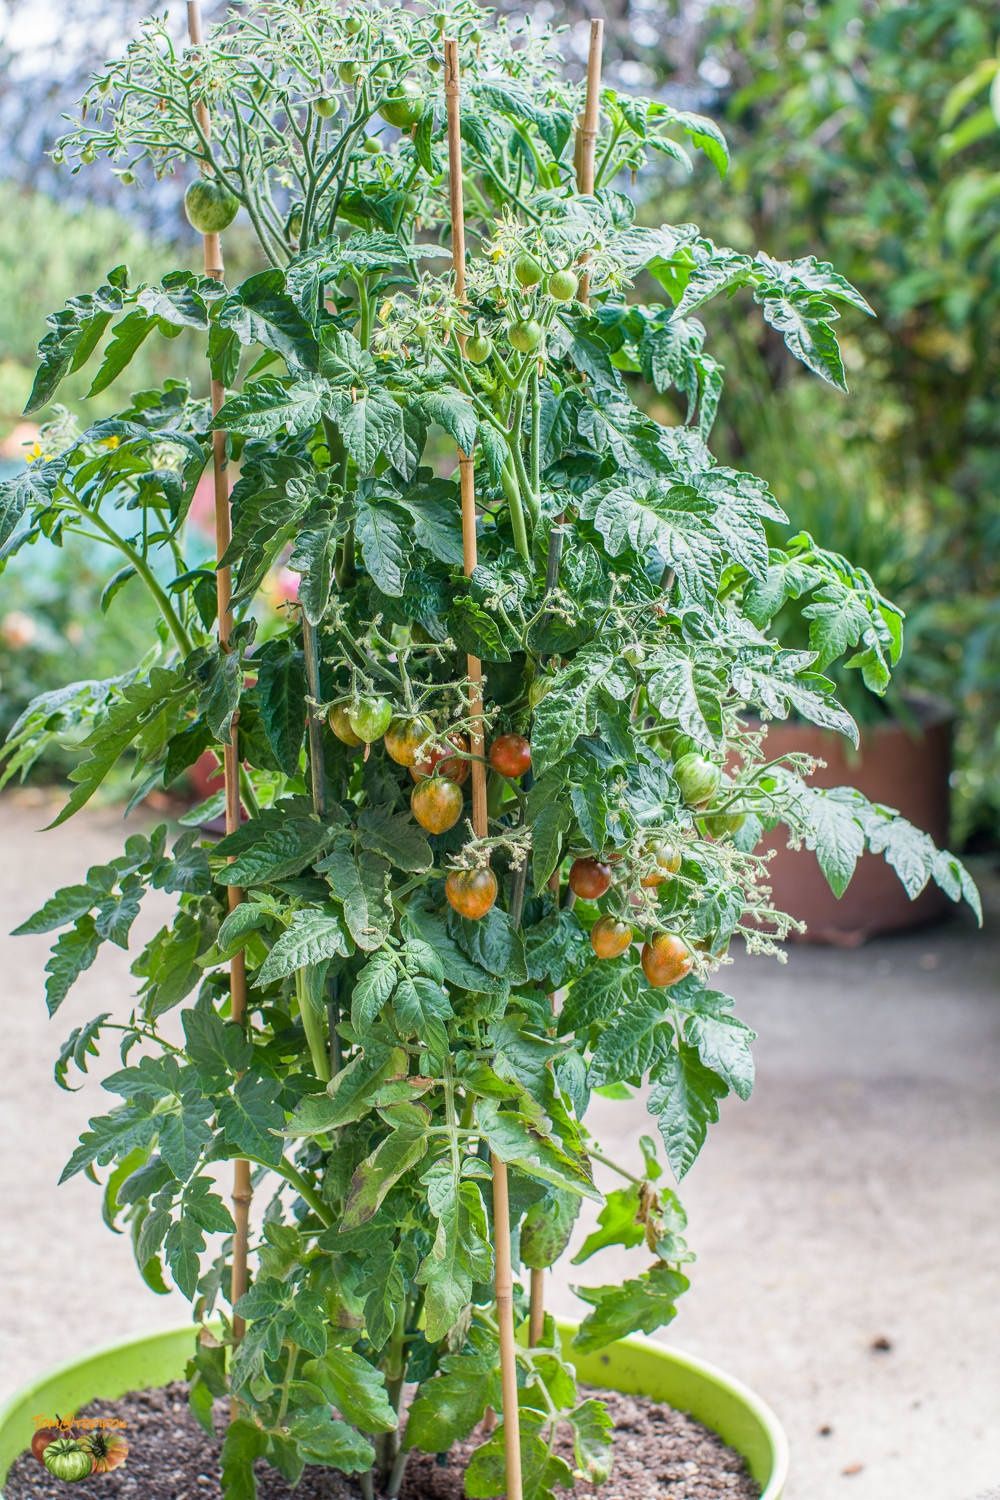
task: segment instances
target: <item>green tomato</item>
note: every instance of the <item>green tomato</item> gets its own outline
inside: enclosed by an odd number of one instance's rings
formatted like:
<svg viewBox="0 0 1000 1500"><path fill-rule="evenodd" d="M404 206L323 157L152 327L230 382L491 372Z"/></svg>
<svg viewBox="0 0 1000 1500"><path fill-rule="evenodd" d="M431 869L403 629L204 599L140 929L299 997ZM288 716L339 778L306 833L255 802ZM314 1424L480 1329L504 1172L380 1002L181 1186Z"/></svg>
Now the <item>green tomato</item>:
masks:
<svg viewBox="0 0 1000 1500"><path fill-rule="evenodd" d="M746 820L746 813L738 810L711 814L702 819L705 830L710 836L718 838L728 834L734 834L740 831Z"/></svg>
<svg viewBox="0 0 1000 1500"><path fill-rule="evenodd" d="M522 254L517 257L514 267L514 275L519 284L525 288L530 288L540 284L544 274L542 268L534 258L528 254Z"/></svg>
<svg viewBox="0 0 1000 1500"><path fill-rule="evenodd" d="M69 1438L58 1438L47 1445L43 1453L44 1465L53 1476L65 1482L78 1482L90 1474L93 1466L91 1456L77 1440Z"/></svg>
<svg viewBox="0 0 1000 1500"><path fill-rule="evenodd" d="M351 730L362 741L369 744L381 738L391 722L393 715L392 705L386 698L379 696L364 696L348 709L348 720Z"/></svg>
<svg viewBox="0 0 1000 1500"><path fill-rule="evenodd" d="M346 60L339 64L337 71L339 80L344 84L349 86L354 84L358 79L360 70L357 62ZM332 101L319 101L328 102L332 104ZM333 113L332 107L329 113ZM319 109L319 103L316 108Z"/></svg>
<svg viewBox="0 0 1000 1500"><path fill-rule="evenodd" d="M291 210L285 222L285 232L289 238L297 241L301 235L303 220L303 208L302 204L297 204Z"/></svg>
<svg viewBox="0 0 1000 1500"><path fill-rule="evenodd" d="M88 165L93 163L96 159L96 149L91 143L87 143L81 150L80 155L81 162Z"/></svg>
<svg viewBox="0 0 1000 1500"><path fill-rule="evenodd" d="M492 339L478 332L468 339L465 350L466 358L473 364L478 366L484 363L491 355L493 348Z"/></svg>
<svg viewBox="0 0 1000 1500"><path fill-rule="evenodd" d="M239 203L235 196L221 184L211 179L199 178L190 184L185 192L184 204L186 216L194 229L202 234L217 233L227 228L233 221L239 209Z"/></svg>
<svg viewBox="0 0 1000 1500"><path fill-rule="evenodd" d="M406 129L418 120L423 110L424 98L421 88L412 80L404 79L389 90L381 106L379 111L386 122L400 129Z"/></svg>
<svg viewBox="0 0 1000 1500"><path fill-rule="evenodd" d="M562 302L571 301L576 297L579 286L579 279L575 273L567 269L555 272L549 279L547 285L547 291L554 300Z"/></svg>
<svg viewBox="0 0 1000 1500"><path fill-rule="evenodd" d="M374 156L381 154L383 149L380 141L374 137L366 137L362 144L361 148L364 153Z"/></svg>
<svg viewBox="0 0 1000 1500"><path fill-rule="evenodd" d="M718 766L697 752L688 752L675 762L673 774L684 801L691 807L700 807L710 802L717 792L721 781L721 772Z"/></svg>
<svg viewBox="0 0 1000 1500"><path fill-rule="evenodd" d="M520 319L510 327L509 336L511 345L520 352L527 354L537 349L542 339L542 329L539 323L533 319Z"/></svg>
<svg viewBox="0 0 1000 1500"><path fill-rule="evenodd" d="M355 36L361 32L363 25L362 18L352 15L347 17L345 24L345 30L348 35Z"/></svg>
<svg viewBox="0 0 1000 1500"><path fill-rule="evenodd" d="M337 105L336 100L328 96L321 96L313 100L313 108L317 116L323 119L333 118L337 111ZM353 65L344 63L338 66L338 75L345 84L351 84L354 80L353 76L344 76L341 70L345 69L349 73Z"/></svg>

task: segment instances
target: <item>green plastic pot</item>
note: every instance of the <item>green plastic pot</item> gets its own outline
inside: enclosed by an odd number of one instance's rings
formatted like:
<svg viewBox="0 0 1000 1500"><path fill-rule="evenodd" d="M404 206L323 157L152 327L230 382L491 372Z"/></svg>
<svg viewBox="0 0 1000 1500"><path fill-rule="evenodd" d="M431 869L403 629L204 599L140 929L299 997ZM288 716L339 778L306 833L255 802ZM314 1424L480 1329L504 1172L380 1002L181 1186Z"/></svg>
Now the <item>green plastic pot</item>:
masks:
<svg viewBox="0 0 1000 1500"><path fill-rule="evenodd" d="M773 1413L750 1389L708 1364L644 1338L634 1338L594 1354L572 1355L579 1377L585 1383L660 1400L691 1415L715 1431L745 1458L749 1469L762 1488L761 1500L781 1500L788 1470L787 1438ZM69 1415L95 1398L114 1399L130 1391L160 1386L182 1377L192 1352L193 1329L189 1326L117 1344L53 1370L19 1392L0 1411L0 1483L13 1462L30 1444L36 1413ZM574 1329L564 1324L561 1335L568 1342Z"/></svg>

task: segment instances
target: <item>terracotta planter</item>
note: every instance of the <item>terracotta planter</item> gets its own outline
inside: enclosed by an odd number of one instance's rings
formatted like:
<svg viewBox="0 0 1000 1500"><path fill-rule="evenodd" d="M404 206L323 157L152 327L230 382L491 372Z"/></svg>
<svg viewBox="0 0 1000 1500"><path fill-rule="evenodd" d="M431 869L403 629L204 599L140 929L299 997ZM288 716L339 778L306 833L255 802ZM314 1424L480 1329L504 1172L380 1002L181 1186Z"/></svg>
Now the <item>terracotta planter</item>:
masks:
<svg viewBox="0 0 1000 1500"><path fill-rule="evenodd" d="M788 1447L784 1432L770 1408L747 1387L709 1365L642 1337L620 1342L599 1353L572 1357L581 1379L590 1384L660 1400L695 1417L718 1434L747 1461L748 1469L761 1486L761 1500L781 1500L788 1474ZM34 1413L72 1413L96 1398L114 1399L132 1390L160 1386L182 1377L193 1347L194 1330L189 1326L119 1344L58 1368L20 1391L0 1412L0 1484L14 1460L31 1443ZM561 1326L564 1341L572 1337L572 1325Z"/></svg>
<svg viewBox="0 0 1000 1500"><path fill-rule="evenodd" d="M864 731L860 752L855 753L843 738L803 724L777 722L769 725L766 747L769 758L793 751L806 752L827 762L810 781L819 787L854 786L872 801L891 806L944 847L948 843L952 718L945 710L921 710L920 723L910 728L892 720ZM768 868L776 907L806 922L807 930L800 941L855 947L876 934L932 923L952 907L936 886L930 886L912 903L894 872L879 855L863 854L845 894L838 900L830 890L811 852L788 850L783 829L778 828L764 843L776 852Z"/></svg>

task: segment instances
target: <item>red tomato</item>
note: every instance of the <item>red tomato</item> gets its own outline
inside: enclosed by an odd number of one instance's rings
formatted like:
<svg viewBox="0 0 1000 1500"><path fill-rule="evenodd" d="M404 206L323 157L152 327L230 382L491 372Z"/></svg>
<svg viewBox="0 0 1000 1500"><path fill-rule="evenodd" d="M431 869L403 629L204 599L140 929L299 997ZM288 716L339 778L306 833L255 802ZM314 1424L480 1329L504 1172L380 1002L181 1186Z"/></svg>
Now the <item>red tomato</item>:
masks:
<svg viewBox="0 0 1000 1500"><path fill-rule="evenodd" d="M461 757L469 752L468 738L463 734L455 732L448 735L446 740L434 745L424 757L410 767L410 774L417 781L435 775L443 776L456 783L463 784L467 779L470 772L470 761ZM449 747L459 750L463 755L454 755Z"/></svg>
<svg viewBox="0 0 1000 1500"><path fill-rule="evenodd" d="M448 902L459 915L470 920L479 920L494 906L498 892L498 881L492 870L488 868L451 870L445 880L445 892Z"/></svg>
<svg viewBox="0 0 1000 1500"><path fill-rule="evenodd" d="M671 987L689 974L693 966L693 956L689 947L677 934L669 932L657 932L643 947L641 953L641 963L647 979L653 987Z"/></svg>
<svg viewBox="0 0 1000 1500"><path fill-rule="evenodd" d="M501 775L513 779L517 779L524 775L531 767L530 743L524 736L509 733L500 736L491 744L488 757L490 766Z"/></svg>
<svg viewBox="0 0 1000 1500"><path fill-rule="evenodd" d="M609 866L591 857L575 859L570 870L568 882L571 890L581 899L596 900L608 890L612 882L612 872Z"/></svg>

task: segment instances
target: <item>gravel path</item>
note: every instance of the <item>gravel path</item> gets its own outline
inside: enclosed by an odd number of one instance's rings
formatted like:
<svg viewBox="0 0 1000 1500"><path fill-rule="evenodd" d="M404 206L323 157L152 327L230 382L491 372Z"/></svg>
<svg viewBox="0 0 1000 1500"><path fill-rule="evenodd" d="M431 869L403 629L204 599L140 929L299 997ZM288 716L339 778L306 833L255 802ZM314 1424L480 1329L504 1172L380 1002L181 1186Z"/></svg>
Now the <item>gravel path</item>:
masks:
<svg viewBox="0 0 1000 1500"><path fill-rule="evenodd" d="M787 967L741 959L721 983L737 996L739 1012L760 1031L758 1088L750 1105L728 1102L707 1151L682 1188L699 1263L670 1340L730 1370L765 1394L787 1425L794 1469L786 1500L965 1499L1000 1481L1000 1175L996 1168L1000 1107L1000 926L995 917L981 936L960 922L854 951L795 949ZM0 997L6 1022L0 1123L0 1282L6 1293L0 1317L0 1398L49 1365L103 1343L186 1319L182 1298L155 1298L137 1279L127 1241L103 1229L96 1190L80 1176L59 1190L54 1185L80 1126L102 1106L97 1089L61 1094L51 1083L51 1057L73 1024L115 1004L127 980L127 957L113 949L83 978L54 1022L46 1020L41 983L45 938L0 939ZM59 830L37 836L52 811L10 795L0 799L0 895L7 931L37 906L52 885L75 882L88 865L118 852L122 825L115 811L87 812ZM593 1125L611 1154L627 1159L648 1122L642 1109L598 1102ZM550 1291L556 1311L580 1315L569 1286L574 1270ZM626 1268L608 1256L597 1275L609 1280ZM997 882L986 882L993 913L1000 911ZM146 933L158 920L151 905L140 920Z"/></svg>

